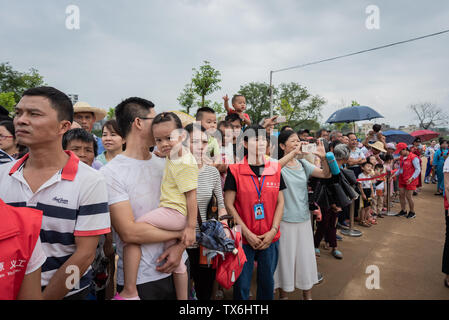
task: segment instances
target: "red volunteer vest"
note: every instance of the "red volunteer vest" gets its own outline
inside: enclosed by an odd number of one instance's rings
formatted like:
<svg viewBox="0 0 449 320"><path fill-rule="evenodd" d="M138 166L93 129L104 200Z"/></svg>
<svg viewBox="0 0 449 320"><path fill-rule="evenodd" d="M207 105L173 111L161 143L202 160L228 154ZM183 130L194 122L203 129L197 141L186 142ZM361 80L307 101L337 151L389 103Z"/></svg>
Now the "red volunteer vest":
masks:
<svg viewBox="0 0 449 320"><path fill-rule="evenodd" d="M42 220L42 211L29 208L17 208L7 205L0 199L0 296L0 300L12 300L17 298L26 270L29 260L32 254L39 236Z"/></svg>
<svg viewBox="0 0 449 320"><path fill-rule="evenodd" d="M407 180L411 177L415 171L415 167L413 165L413 159L417 157L416 155L410 152L407 158L407 159L404 160L402 156L400 159L400 166L403 170L402 174L399 177L399 181L404 184L406 184ZM418 185L418 182L419 176L414 180L412 181L411 185L414 186Z"/></svg>
<svg viewBox="0 0 449 320"><path fill-rule="evenodd" d="M266 161L264 170L262 173L260 181L248 164L247 156L243 161L229 166L231 172L235 178L237 190L234 205L240 217L248 228L256 235L262 235L271 230L274 217L280 185L281 168L277 162L272 162ZM254 207L259 197L251 176L253 177L256 184L259 189L264 176L265 178L262 189L261 200L264 206L265 218L260 220L255 220ZM276 242L280 236L280 231L278 231L272 242ZM248 244L244 236L243 243Z"/></svg>

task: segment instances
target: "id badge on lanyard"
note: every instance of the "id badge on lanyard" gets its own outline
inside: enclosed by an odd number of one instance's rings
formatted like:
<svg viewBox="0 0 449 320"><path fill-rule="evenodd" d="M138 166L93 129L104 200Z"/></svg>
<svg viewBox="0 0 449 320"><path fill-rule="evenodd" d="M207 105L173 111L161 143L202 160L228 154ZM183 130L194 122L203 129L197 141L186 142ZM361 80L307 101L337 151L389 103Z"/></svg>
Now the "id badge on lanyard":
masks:
<svg viewBox="0 0 449 320"><path fill-rule="evenodd" d="M255 219L256 220L261 220L265 218L264 206L262 202L260 200L263 186L265 178L265 175L263 178L259 189L256 184L253 176L251 176L252 179L255 186L256 190L258 194L258 199L256 203L254 204L253 208Z"/></svg>

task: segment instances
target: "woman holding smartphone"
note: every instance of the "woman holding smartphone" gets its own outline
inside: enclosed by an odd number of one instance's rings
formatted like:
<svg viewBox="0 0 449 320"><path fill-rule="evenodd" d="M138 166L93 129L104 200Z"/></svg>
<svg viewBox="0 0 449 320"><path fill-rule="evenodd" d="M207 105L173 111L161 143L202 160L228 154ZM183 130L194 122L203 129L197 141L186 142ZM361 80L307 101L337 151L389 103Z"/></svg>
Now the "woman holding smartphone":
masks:
<svg viewBox="0 0 449 320"><path fill-rule="evenodd" d="M319 139L315 148L308 148L309 144L302 142L294 131L285 131L280 134L278 142L278 156L288 163L281 170L287 187L284 191L285 201L284 212L280 226L282 236L279 241L279 262L275 274L275 287L280 289L280 299L287 299L287 292L292 292L297 288L302 290L304 300L312 300L311 288L318 282L318 276L314 245L314 240L310 217L308 193L308 188L307 184L310 177L326 179L332 177L325 157L326 153L322 143ZM297 160L295 156L304 154L301 150L314 149L313 153L324 164L322 169L304 160Z"/></svg>

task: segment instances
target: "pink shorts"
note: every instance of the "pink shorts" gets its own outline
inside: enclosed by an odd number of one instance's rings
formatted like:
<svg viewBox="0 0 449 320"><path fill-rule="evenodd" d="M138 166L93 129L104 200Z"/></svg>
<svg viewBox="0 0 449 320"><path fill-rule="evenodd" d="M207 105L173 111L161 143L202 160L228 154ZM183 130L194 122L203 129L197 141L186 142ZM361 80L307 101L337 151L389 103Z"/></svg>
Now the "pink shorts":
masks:
<svg viewBox="0 0 449 320"><path fill-rule="evenodd" d="M160 207L145 214L136 220L136 222L143 222L148 223L158 228L170 231L179 231L184 229L187 221L187 217L182 214L178 211L176 209ZM181 262L178 267L174 271L174 273L185 273L187 270L184 262ZM164 243L164 247L165 249L171 246L176 243L176 240L171 240Z"/></svg>

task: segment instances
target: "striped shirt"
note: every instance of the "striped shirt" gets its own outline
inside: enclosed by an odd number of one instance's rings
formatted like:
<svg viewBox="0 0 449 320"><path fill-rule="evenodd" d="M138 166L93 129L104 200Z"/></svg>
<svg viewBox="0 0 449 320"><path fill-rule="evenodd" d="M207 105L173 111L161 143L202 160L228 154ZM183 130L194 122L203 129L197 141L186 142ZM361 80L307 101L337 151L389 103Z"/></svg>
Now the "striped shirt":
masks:
<svg viewBox="0 0 449 320"><path fill-rule="evenodd" d="M110 233L110 219L108 209L106 184L102 175L82 162L71 151L65 151L70 157L64 168L58 172L33 193L23 175L23 170L28 154L18 161L0 166L0 196L6 204L18 207L29 207L44 211L40 235L40 239L47 259L42 267L41 285L46 287L56 272L73 254L76 250L75 237L93 236ZM78 292L89 286L92 280L92 269L90 266L81 278L80 283L66 295L69 296Z"/></svg>
<svg viewBox="0 0 449 320"><path fill-rule="evenodd" d="M206 221L207 208L212 196L212 192L216 196L219 210L225 207L224 205L223 194L221 183L221 179L220 175L218 171L214 166L205 165L199 170L198 180L197 197L198 209L199 209L202 221ZM197 224L196 232L199 232L199 228Z"/></svg>
<svg viewBox="0 0 449 320"><path fill-rule="evenodd" d="M8 155L7 153L0 149L0 165L7 163L8 163L15 160L15 159Z"/></svg>

